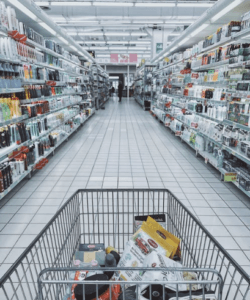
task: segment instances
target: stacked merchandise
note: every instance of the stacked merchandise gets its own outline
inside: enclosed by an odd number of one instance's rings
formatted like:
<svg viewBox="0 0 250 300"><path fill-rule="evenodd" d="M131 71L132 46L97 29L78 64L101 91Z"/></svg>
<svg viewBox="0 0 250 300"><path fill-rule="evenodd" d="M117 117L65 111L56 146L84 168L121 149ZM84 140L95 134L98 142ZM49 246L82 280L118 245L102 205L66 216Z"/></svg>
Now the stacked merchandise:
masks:
<svg viewBox="0 0 250 300"><path fill-rule="evenodd" d="M221 178L232 181L250 197L247 181L250 179L250 110L249 106L250 92L250 44L244 39L249 33L250 12L242 16L242 21L233 21L219 29L212 35L182 53L176 53L160 62L154 73L156 90L156 99L152 107L152 113L157 117L178 136L203 157L221 172ZM225 177L231 172L231 180Z"/></svg>
<svg viewBox="0 0 250 300"><path fill-rule="evenodd" d="M96 109L103 108L103 106L109 98L109 91L108 87L109 87L108 75L105 71L100 68L95 64L93 64L91 68L92 73L91 75L91 79L93 83L93 89L92 94L93 92L93 97L95 100L95 107Z"/></svg>
<svg viewBox="0 0 250 300"><path fill-rule="evenodd" d="M130 237L121 256L112 246L105 247L104 243L96 244L80 244L78 249L75 253L72 267L76 267L77 271L71 271L68 275L68 280L73 280L76 282L68 285L63 300L82 299L99 299L106 300L110 299L114 300L131 299L166 299L170 300L181 299L203 299L216 300L215 292L208 288L202 281L203 271L198 274L192 269L186 269L182 272L180 240L165 229L166 224L165 219L165 215L152 215L150 216L136 216L134 223L135 231L134 235ZM98 281L98 284L93 284L93 282Z"/></svg>
<svg viewBox="0 0 250 300"><path fill-rule="evenodd" d="M153 64L145 64L138 70L137 71L135 77L135 82L134 87L135 91L134 92L135 100L142 106L144 110L150 110L151 106L151 102L153 98L153 68L156 66Z"/></svg>
<svg viewBox="0 0 250 300"><path fill-rule="evenodd" d="M17 184L26 176L36 169L40 169L46 165L47 161L46 157L51 153L94 113L94 109L89 109L81 104L86 96L90 100L90 86L86 87L86 79L88 83L87 68L83 66L78 57L68 52L52 40L47 40L31 28L16 19L15 9L5 6L4 2L0 1L0 29L9 36L0 38L0 124L0 161L4 168L2 174L5 180L0 192L0 198L4 197Z"/></svg>

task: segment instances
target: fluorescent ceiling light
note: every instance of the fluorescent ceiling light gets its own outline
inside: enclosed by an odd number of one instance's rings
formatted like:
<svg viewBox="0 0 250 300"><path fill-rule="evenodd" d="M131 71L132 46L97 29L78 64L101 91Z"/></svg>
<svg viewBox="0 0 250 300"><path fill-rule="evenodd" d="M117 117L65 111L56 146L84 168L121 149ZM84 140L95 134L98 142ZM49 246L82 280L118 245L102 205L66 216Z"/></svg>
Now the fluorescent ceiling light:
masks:
<svg viewBox="0 0 250 300"><path fill-rule="evenodd" d="M203 24L198 28L195 30L190 34L191 36L192 37L193 37L203 30L207 27L209 26L209 24L205 24L207 23Z"/></svg>
<svg viewBox="0 0 250 300"><path fill-rule="evenodd" d="M100 21L92 20L70 20L68 21L66 20L61 22L59 21L56 23L66 23L64 24L71 23L91 23L96 24Z"/></svg>
<svg viewBox="0 0 250 300"><path fill-rule="evenodd" d="M93 6L133 6L133 3L131 2L103 2L95 1L94 3L93 1Z"/></svg>
<svg viewBox="0 0 250 300"><path fill-rule="evenodd" d="M91 2L73 1L69 1L61 2L55 1L57 2L52 1L51 4L51 6L91 6Z"/></svg>
<svg viewBox="0 0 250 300"><path fill-rule="evenodd" d="M152 24L158 23L162 23L161 24L165 22L162 20L157 20L153 21L149 20L142 20L140 21L133 21L134 24L141 23L145 23L143 24L151 23L149 24L153 23Z"/></svg>
<svg viewBox="0 0 250 300"><path fill-rule="evenodd" d="M62 37L58 36L60 37L58 37L63 43L68 44L68 41Z"/></svg>
<svg viewBox="0 0 250 300"><path fill-rule="evenodd" d="M149 34L145 33L137 32L133 32L132 31L131 36L146 36Z"/></svg>
<svg viewBox="0 0 250 300"><path fill-rule="evenodd" d="M177 24L183 24L192 23L196 21L194 20L182 20L184 21L178 20L173 20L171 21L167 20L163 23L168 24L174 24L172 25Z"/></svg>
<svg viewBox="0 0 250 300"><path fill-rule="evenodd" d="M128 47L109 47L110 50L128 50Z"/></svg>
<svg viewBox="0 0 250 300"><path fill-rule="evenodd" d="M109 36L128 36L131 34L127 32L105 32L104 35Z"/></svg>
<svg viewBox="0 0 250 300"><path fill-rule="evenodd" d="M207 3L203 2L205 3L193 2L187 3L181 2L183 3L177 3L177 6L180 7L212 7L214 3Z"/></svg>
<svg viewBox="0 0 250 300"><path fill-rule="evenodd" d="M170 52L172 52L177 49L177 46L173 47L171 50L170 48Z"/></svg>
<svg viewBox="0 0 250 300"><path fill-rule="evenodd" d="M106 42L104 41L76 41L76 43L83 44L106 44Z"/></svg>
<svg viewBox="0 0 250 300"><path fill-rule="evenodd" d="M217 14L213 17L211 18L211 22L215 22L216 21L220 18L226 14L231 10L237 6L242 2L245 0L236 0L234 1L226 7L223 9Z"/></svg>
<svg viewBox="0 0 250 300"><path fill-rule="evenodd" d="M110 55L108 54L101 54L103 55L99 54L96 56L101 57L110 57Z"/></svg>
<svg viewBox="0 0 250 300"><path fill-rule="evenodd" d="M175 5L175 3L173 2L158 3L154 2L142 2L144 3L140 2L142 3L135 3L135 6L140 7L174 7Z"/></svg>
<svg viewBox="0 0 250 300"><path fill-rule="evenodd" d="M173 32L168 35L170 36L178 36L183 32L177 32L179 33L175 32Z"/></svg>
<svg viewBox="0 0 250 300"><path fill-rule="evenodd" d="M42 2L38 1L37 3L35 0L35 4L39 6L48 6L49 4L50 3L46 1Z"/></svg>
<svg viewBox="0 0 250 300"><path fill-rule="evenodd" d="M25 14L30 18L37 21L38 19L36 15L34 14L27 8L17 0L9 0L10 4L14 5L15 7Z"/></svg>
<svg viewBox="0 0 250 300"><path fill-rule="evenodd" d="M68 32L69 35L73 35L86 36L91 36L89 35L94 36L102 36L103 34L103 32Z"/></svg>
<svg viewBox="0 0 250 300"><path fill-rule="evenodd" d="M76 47L74 46L70 46L71 49L75 51L78 51Z"/></svg>
<svg viewBox="0 0 250 300"><path fill-rule="evenodd" d="M191 37L188 37L184 38L181 42L180 41L178 45L180 46L187 42L190 38Z"/></svg>
<svg viewBox="0 0 250 300"><path fill-rule="evenodd" d="M54 35L56 35L56 31L52 29L51 28L50 26L43 22L38 23L45 29L49 32Z"/></svg>

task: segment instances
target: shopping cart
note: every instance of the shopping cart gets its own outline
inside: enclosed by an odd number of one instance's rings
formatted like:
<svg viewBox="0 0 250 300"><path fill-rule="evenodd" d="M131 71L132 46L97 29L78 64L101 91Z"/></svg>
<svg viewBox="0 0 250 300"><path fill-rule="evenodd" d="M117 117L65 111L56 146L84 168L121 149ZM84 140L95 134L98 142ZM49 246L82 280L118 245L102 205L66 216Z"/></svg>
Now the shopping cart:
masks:
<svg viewBox="0 0 250 300"><path fill-rule="evenodd" d="M0 300L8 299L29 300L37 299L42 300L63 300L66 290L74 281L69 279L73 259L75 252L78 248L80 243L103 243L107 246L114 246L121 254L130 236L134 233L134 216L163 213L166 215L166 229L181 239L181 249L182 257L181 262L185 270L191 270L197 274L197 281L184 282L190 286L190 293L188 299L206 299L205 290L212 290L218 299L229 300L250 300L250 280L248 275L211 235L182 203L168 190L160 189L145 190L141 189L122 190L79 190L66 202L21 256L0 280ZM199 284L203 292L202 298L192 298L192 284ZM155 282L134 282L138 291L142 284L150 284L150 290ZM179 294L179 284L184 283L175 281L176 291L176 299L180 299ZM109 281L110 291L116 282ZM156 284L167 284L164 280ZM168 271L177 272L178 270L168 269ZM97 282L87 282L92 285ZM150 267L147 271L154 271ZM84 286L85 282L78 283ZM138 268L142 271L146 269Z"/></svg>

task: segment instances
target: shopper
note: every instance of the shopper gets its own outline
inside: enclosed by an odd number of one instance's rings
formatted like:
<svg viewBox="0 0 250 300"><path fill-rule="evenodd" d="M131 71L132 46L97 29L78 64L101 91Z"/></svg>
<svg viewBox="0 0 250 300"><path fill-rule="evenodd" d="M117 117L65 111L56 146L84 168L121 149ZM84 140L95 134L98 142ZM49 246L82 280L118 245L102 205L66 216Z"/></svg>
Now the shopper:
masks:
<svg viewBox="0 0 250 300"><path fill-rule="evenodd" d="M123 86L122 81L120 81L118 87L118 92L119 102L121 102L122 96Z"/></svg>

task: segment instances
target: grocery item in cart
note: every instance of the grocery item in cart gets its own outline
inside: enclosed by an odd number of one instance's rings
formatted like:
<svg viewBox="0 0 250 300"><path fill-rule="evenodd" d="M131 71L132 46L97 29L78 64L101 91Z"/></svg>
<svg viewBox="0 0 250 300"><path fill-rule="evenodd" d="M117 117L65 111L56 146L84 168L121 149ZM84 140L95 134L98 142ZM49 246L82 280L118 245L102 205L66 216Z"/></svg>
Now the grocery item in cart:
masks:
<svg viewBox="0 0 250 300"><path fill-rule="evenodd" d="M120 292L120 285L115 285L115 284L111 286L111 298L110 295L110 286L107 284L100 283L103 281L108 281L108 276L104 274L99 274L88 277L84 280L87 281L98 281L98 285L92 284L84 284L84 289L82 284L80 284L75 287L74 291L76 299L77 300L83 300L83 298L86 300L92 300L96 299L97 295L96 291L97 291L98 288L98 300L117 300L119 296ZM85 298L83 295L83 291L84 290L85 294Z"/></svg>
<svg viewBox="0 0 250 300"><path fill-rule="evenodd" d="M156 214L154 215L136 216L134 218L134 232L138 231L143 223L143 222L147 221L147 218L150 217L160 224L163 228L166 228L166 218L165 214Z"/></svg>
<svg viewBox="0 0 250 300"><path fill-rule="evenodd" d="M176 290L176 284L172 284L168 283L167 282L170 281L184 282L183 273L182 271L172 271L167 268L182 268L181 264L170 259L154 251L144 259L143 266L144 267L155 268L155 270L153 271L146 271L142 276L142 281L166 281L165 287L166 287L174 291ZM183 291L187 290L187 285L184 283L180 283L182 284L178 284L178 290ZM143 290L148 286L146 285L141 285L140 287L142 291ZM157 271L157 268L166 268L166 270L162 271Z"/></svg>
<svg viewBox="0 0 250 300"><path fill-rule="evenodd" d="M140 300L150 300L148 299L155 300L216 300L216 297L213 291L205 291L204 294L202 289L192 292L192 295L190 295L189 291L183 292L179 291L178 293L178 297L176 297L176 292L165 288L161 285L159 284L155 284L150 286L149 286L142 291L141 293Z"/></svg>

